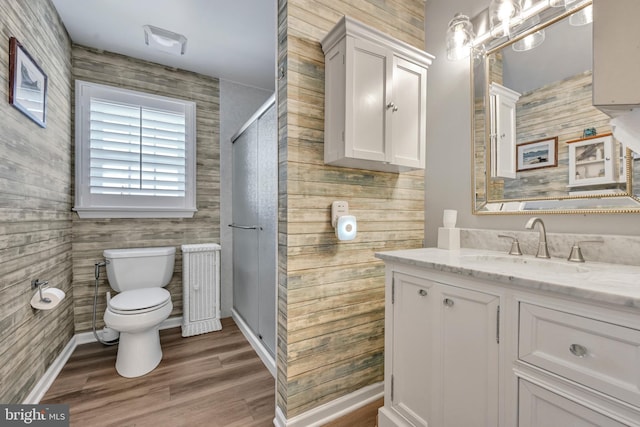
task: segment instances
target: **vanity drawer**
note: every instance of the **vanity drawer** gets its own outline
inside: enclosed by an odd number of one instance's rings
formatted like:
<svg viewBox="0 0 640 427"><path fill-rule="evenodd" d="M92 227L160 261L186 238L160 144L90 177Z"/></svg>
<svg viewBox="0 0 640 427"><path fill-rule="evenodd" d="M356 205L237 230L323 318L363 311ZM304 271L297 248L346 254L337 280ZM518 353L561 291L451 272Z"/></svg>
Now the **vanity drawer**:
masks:
<svg viewBox="0 0 640 427"><path fill-rule="evenodd" d="M640 406L640 330L633 329L581 316L526 303L520 303L519 347L518 352L519 359L637 406Z"/></svg>
<svg viewBox="0 0 640 427"><path fill-rule="evenodd" d="M549 390L520 379L519 384L519 398L518 427L557 427L561 426L582 427L624 427L629 425L613 419L590 408L577 403Z"/></svg>

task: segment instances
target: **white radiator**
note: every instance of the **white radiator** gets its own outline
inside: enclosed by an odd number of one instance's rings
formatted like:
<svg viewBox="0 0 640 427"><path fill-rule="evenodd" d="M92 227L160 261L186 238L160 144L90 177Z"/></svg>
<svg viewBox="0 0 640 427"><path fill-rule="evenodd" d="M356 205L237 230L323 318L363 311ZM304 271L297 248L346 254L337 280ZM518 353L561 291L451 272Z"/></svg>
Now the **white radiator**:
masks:
<svg viewBox="0 0 640 427"><path fill-rule="evenodd" d="M213 243L205 244L181 245L183 257L182 259L183 299L182 336L185 337L221 330L220 315L220 245Z"/></svg>

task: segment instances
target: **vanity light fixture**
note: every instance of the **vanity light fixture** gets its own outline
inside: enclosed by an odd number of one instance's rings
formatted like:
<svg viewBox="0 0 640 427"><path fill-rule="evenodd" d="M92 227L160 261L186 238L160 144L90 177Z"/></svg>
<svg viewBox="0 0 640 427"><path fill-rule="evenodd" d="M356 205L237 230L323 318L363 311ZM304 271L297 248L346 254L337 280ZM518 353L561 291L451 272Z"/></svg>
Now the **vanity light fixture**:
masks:
<svg viewBox="0 0 640 427"><path fill-rule="evenodd" d="M531 0L491 0L490 6L473 18L473 22L465 15L457 13L449 23L447 30L447 56L449 60L463 59L469 56L470 51L478 52L484 50L484 44L491 39L504 37L517 38L517 33L524 28L530 28L536 24L531 21L539 18L538 14L550 5L549 1L560 2L564 5L565 0L548 0L539 1ZM545 37L544 30L540 31L515 42L515 50L527 50L535 48L543 42ZM468 47L463 42L468 36L471 40ZM567 1L576 1L579 5L585 0L566 0ZM474 24L478 30L478 34L474 35ZM516 35L512 34L512 28L516 28Z"/></svg>
<svg viewBox="0 0 640 427"><path fill-rule="evenodd" d="M470 53L472 43L475 36L469 17L460 13L456 13L448 25L446 37L447 53L447 58L450 60L460 60L468 57Z"/></svg>
<svg viewBox="0 0 640 427"><path fill-rule="evenodd" d="M512 44L512 49L517 52L521 52L530 50L535 48L544 42L545 38L545 34L544 30L540 30L535 32Z"/></svg>
<svg viewBox="0 0 640 427"><path fill-rule="evenodd" d="M593 20L593 9L592 5L589 5L569 17L569 21L570 25L577 26L585 25L591 23ZM568 12L572 9L582 5L584 2L584 0L549 0L549 5L553 7L564 7Z"/></svg>
<svg viewBox="0 0 640 427"><path fill-rule="evenodd" d="M512 49L517 52L527 51L535 48L544 42L545 38L545 30L541 29L519 40L515 41L512 45ZM540 16L536 14L525 20L520 27L525 31L530 28L532 28L540 23ZM525 0L523 4L523 10L530 8L533 0Z"/></svg>
<svg viewBox="0 0 640 427"><path fill-rule="evenodd" d="M144 25L145 44L158 50L167 53L175 55L185 55L187 39L184 35L150 25Z"/></svg>
<svg viewBox="0 0 640 427"><path fill-rule="evenodd" d="M521 0L491 0L490 5L471 20L467 16L457 12L447 27L447 58L451 60L463 59L468 57L471 52L477 53L484 50L484 44L489 40L507 35L513 38L512 28L521 29L525 27L524 23L530 22L531 17L535 19L542 9L548 6L548 0L540 1L524 0L524 6ZM519 50L532 49L544 41L544 33L542 29L540 34L519 43L523 46ZM474 29L478 31L477 36Z"/></svg>
<svg viewBox="0 0 640 427"><path fill-rule="evenodd" d="M575 26L580 26L588 24L593 22L593 7L594 6L590 5L573 14L569 17L569 21L570 25ZM569 10L582 4L583 2L580 0L565 0L565 9Z"/></svg>
<svg viewBox="0 0 640 427"><path fill-rule="evenodd" d="M520 15L521 9L519 0L491 0L489 7L490 33L495 37L510 36L510 28L514 25L515 21Z"/></svg>

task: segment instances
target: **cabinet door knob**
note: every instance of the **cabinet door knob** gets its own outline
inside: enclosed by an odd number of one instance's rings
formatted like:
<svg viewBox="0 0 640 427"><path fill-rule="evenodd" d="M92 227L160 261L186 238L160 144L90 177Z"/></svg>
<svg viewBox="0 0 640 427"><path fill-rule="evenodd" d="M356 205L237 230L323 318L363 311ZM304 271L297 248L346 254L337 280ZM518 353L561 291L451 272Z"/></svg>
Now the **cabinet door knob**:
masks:
<svg viewBox="0 0 640 427"><path fill-rule="evenodd" d="M425 297L423 296L427 296L428 292L426 290L422 289L421 288L418 292L419 295Z"/></svg>
<svg viewBox="0 0 640 427"><path fill-rule="evenodd" d="M587 351L586 347L583 346L578 344L571 344L569 348L570 352L577 357L582 358L583 358L587 355L588 351Z"/></svg>
<svg viewBox="0 0 640 427"><path fill-rule="evenodd" d="M398 108L396 104L392 102L391 102L387 104L387 109L389 109L391 108L393 112L398 111Z"/></svg>
<svg viewBox="0 0 640 427"><path fill-rule="evenodd" d="M443 304L448 307L452 307L454 305L454 301L453 300L449 298L445 298L443 301Z"/></svg>

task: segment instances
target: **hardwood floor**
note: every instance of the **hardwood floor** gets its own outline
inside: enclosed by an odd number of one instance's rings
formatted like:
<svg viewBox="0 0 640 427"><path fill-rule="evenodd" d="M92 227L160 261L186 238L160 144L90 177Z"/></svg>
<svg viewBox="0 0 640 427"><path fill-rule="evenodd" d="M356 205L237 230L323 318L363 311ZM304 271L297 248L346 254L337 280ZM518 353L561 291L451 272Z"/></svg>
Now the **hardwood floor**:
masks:
<svg viewBox="0 0 640 427"><path fill-rule="evenodd" d="M79 427L124 426L146 426L235 427L253 427L272 426L275 412L275 381L232 320L223 318L223 330L193 337L181 338L181 328L162 330L160 334L164 357L159 366L152 372L142 377L130 379L119 376L115 370L116 347L106 347L97 343L82 345L77 348L40 403L64 403L70 405L70 425Z"/></svg>
<svg viewBox="0 0 640 427"><path fill-rule="evenodd" d="M375 401L356 410L340 418L326 424L322 427L377 427L377 415L378 409L384 405L384 399L380 398Z"/></svg>

